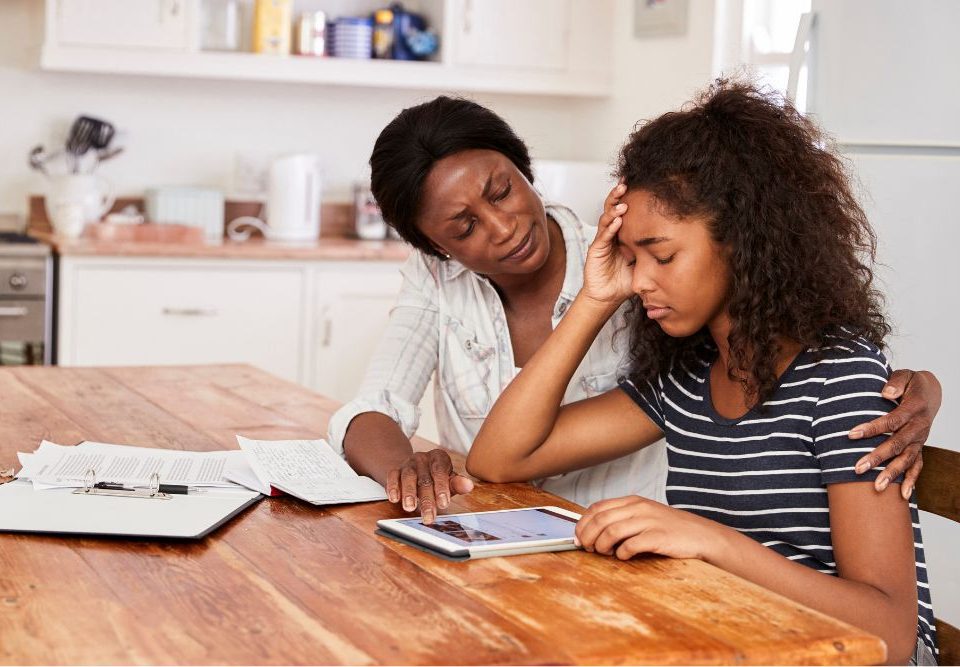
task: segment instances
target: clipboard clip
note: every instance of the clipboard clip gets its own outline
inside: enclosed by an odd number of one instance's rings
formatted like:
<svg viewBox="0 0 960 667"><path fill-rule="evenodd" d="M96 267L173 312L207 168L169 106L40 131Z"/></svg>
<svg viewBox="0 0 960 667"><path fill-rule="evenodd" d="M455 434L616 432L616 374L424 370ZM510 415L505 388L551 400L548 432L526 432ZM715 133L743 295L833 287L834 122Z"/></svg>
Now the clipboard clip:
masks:
<svg viewBox="0 0 960 667"><path fill-rule="evenodd" d="M167 500L171 499L172 495L159 491L159 473L153 473L150 478L150 486L145 489L98 488L96 482L96 470L88 469L85 474L83 488L74 489L73 494L84 495L92 495Z"/></svg>

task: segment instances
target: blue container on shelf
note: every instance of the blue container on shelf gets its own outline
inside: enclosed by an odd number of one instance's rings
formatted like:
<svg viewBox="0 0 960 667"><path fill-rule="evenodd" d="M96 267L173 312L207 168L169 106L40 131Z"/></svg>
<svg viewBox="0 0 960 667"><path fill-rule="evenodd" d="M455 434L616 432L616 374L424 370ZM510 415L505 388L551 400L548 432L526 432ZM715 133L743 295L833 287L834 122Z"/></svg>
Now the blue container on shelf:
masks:
<svg viewBox="0 0 960 667"><path fill-rule="evenodd" d="M330 26L329 37L329 54L337 58L369 59L372 55L373 20L368 17L342 17L335 20Z"/></svg>
<svg viewBox="0 0 960 667"><path fill-rule="evenodd" d="M394 31L393 58L397 60L422 60L436 52L438 45L437 37L434 32L427 30L427 22L422 15L406 11L401 4L396 3L389 6L394 15Z"/></svg>

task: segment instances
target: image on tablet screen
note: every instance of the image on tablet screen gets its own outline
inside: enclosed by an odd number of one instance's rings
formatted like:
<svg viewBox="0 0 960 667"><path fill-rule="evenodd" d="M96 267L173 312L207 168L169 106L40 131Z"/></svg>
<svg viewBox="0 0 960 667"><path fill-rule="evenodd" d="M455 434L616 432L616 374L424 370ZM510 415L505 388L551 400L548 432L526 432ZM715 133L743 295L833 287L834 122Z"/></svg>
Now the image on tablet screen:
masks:
<svg viewBox="0 0 960 667"><path fill-rule="evenodd" d="M429 526L423 525L420 519L414 518L402 520L403 524L429 534L440 535L457 544L464 546L472 546L505 542L531 542L554 539L568 539L573 537L576 520L540 507L522 510L449 517L438 517L435 523Z"/></svg>

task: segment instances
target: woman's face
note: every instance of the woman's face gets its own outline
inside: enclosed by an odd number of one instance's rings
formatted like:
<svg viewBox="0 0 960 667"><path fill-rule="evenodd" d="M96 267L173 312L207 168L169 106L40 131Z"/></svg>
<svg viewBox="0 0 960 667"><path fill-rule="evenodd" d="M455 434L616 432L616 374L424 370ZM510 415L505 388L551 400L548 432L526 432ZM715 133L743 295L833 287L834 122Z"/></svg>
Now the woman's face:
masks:
<svg viewBox="0 0 960 667"><path fill-rule="evenodd" d="M474 272L489 276L532 273L542 267L550 255L550 241L544 207L533 187L510 160L501 153L490 150L467 150L445 157L434 164L424 183L418 226L440 251L449 255Z"/></svg>
<svg viewBox="0 0 960 667"><path fill-rule="evenodd" d="M724 316L730 280L724 249L712 239L705 219L692 217L682 219L667 214L650 193L642 190L633 190L626 193L620 200L628 205L618 235L621 251L633 267L632 289L642 300L646 316L657 321L666 334L675 337L690 336Z"/></svg>

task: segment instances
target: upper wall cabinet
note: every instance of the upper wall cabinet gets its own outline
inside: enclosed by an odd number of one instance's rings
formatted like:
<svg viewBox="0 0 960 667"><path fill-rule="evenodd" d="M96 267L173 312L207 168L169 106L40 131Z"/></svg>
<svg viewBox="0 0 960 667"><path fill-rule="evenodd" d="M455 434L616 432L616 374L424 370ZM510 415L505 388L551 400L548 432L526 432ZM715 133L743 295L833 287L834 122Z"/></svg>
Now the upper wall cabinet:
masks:
<svg viewBox="0 0 960 667"><path fill-rule="evenodd" d="M307 83L460 92L483 92L590 97L610 95L612 52L609 37L613 27L613 0L408 0L404 6L425 16L439 36L440 50L430 61L375 60L304 56L288 56L201 50L200 45L206 2L217 2L222 6L225 0L45 0L47 16L41 66L47 70L178 77ZM301 9L326 9L328 17L370 14L371 10L391 4L389 0L294 0L294 18ZM240 7L250 7L250 2L239 2ZM252 29L244 21L243 31Z"/></svg>
<svg viewBox="0 0 960 667"><path fill-rule="evenodd" d="M187 0L75 0L61 0L53 13L55 33L58 43L66 47L109 47L186 50L190 47L190 20Z"/></svg>

